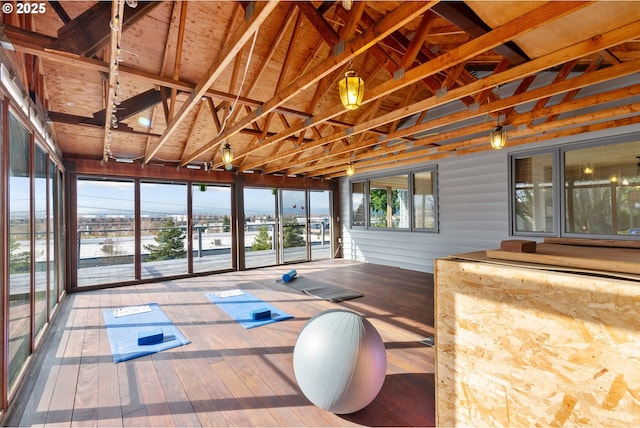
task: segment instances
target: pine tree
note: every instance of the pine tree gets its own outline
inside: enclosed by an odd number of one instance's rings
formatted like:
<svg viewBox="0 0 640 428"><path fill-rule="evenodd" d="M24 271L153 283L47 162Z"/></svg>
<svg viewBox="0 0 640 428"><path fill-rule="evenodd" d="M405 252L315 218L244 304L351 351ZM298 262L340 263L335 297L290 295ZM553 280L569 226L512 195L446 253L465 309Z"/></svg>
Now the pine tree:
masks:
<svg viewBox="0 0 640 428"><path fill-rule="evenodd" d="M260 226L258 229L258 234L254 238L252 245L252 251L268 250L272 249L272 241L268 234L268 230L267 226Z"/></svg>
<svg viewBox="0 0 640 428"><path fill-rule="evenodd" d="M170 218L165 221L162 230L159 231L154 239L157 245L153 244L144 245L144 247L149 253L145 261L153 261L173 259L183 258L186 254L184 243L185 235L181 229L175 226L175 222Z"/></svg>
<svg viewBox="0 0 640 428"><path fill-rule="evenodd" d="M284 248L290 248L301 247L305 246L305 242L302 235L304 230L303 225L299 224L297 221L293 220L288 222L284 224L283 237L283 244Z"/></svg>
<svg viewBox="0 0 640 428"><path fill-rule="evenodd" d="M229 232L230 230L231 221L229 216L228 215L224 215L222 223L224 232Z"/></svg>
<svg viewBox="0 0 640 428"><path fill-rule="evenodd" d="M21 246L19 242L18 243L14 236L10 236L10 242L9 246L10 252L10 273L28 272L30 268L30 264L31 254L29 251L19 251Z"/></svg>

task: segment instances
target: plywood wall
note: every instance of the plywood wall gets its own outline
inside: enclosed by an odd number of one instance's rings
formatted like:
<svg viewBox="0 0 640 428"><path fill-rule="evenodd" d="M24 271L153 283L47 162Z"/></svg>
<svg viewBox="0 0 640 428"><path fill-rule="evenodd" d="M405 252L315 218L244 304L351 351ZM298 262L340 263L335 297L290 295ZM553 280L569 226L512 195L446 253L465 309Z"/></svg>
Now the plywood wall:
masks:
<svg viewBox="0 0 640 428"><path fill-rule="evenodd" d="M438 426L579 426L602 427L640 426L640 283L631 281L458 260L449 258L435 261L437 366L436 409Z"/></svg>

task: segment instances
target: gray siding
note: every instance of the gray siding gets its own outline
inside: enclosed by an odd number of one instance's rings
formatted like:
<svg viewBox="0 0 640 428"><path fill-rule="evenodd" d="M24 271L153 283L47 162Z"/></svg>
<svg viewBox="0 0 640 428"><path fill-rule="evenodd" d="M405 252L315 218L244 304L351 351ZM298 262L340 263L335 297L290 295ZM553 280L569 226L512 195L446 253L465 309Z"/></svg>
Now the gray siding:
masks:
<svg viewBox="0 0 640 428"><path fill-rule="evenodd" d="M439 233L355 229L350 227L350 180L345 178L340 180L340 215L344 258L432 273L435 259L449 255L494 248L498 248L502 240L509 239L508 203L508 155L533 148L570 143L588 139L617 135L627 138L626 134L638 133L638 126L568 139L564 139L536 145L532 147L520 146L465 156L448 158L416 166L411 170L436 164L438 169ZM354 180L373 176L355 174Z"/></svg>

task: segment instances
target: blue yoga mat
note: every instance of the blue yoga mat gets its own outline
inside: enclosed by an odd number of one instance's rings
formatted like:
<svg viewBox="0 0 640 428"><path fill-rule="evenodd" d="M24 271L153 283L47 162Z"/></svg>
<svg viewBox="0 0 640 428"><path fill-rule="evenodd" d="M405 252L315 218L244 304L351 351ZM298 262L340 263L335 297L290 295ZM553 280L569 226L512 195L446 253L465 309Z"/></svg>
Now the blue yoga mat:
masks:
<svg viewBox="0 0 640 428"><path fill-rule="evenodd" d="M236 321L244 327L248 329L284 320L293 318L293 316L288 314L244 291L240 290L228 290L230 291L215 293L207 293L206 296L223 310ZM253 311L260 312L264 309L271 310L270 318L254 319L252 315Z"/></svg>
<svg viewBox="0 0 640 428"><path fill-rule="evenodd" d="M104 311L104 317L114 362L119 362L158 352L190 343L178 329L155 303ZM138 345L138 337L157 332L161 329L163 337L161 342L144 345Z"/></svg>

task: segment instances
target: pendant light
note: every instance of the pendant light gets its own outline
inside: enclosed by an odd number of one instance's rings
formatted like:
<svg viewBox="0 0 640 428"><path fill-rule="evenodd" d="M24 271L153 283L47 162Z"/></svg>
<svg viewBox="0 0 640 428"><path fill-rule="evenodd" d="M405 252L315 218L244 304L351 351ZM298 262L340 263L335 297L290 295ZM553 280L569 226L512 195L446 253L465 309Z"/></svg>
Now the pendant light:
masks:
<svg viewBox="0 0 640 428"><path fill-rule="evenodd" d="M352 5L353 1L354 0L342 0L342 5L345 10L351 10Z"/></svg>
<svg viewBox="0 0 640 428"><path fill-rule="evenodd" d="M358 108L362 101L364 93L364 81L358 75L356 71L351 69L345 73L345 77L339 81L339 91L341 100L344 107L349 110L353 110Z"/></svg>
<svg viewBox="0 0 640 428"><path fill-rule="evenodd" d="M228 142L227 142L222 149L221 154L222 161L224 162L226 170L230 170L232 167L232 162L234 158L234 153L232 148Z"/></svg>
<svg viewBox="0 0 640 428"><path fill-rule="evenodd" d="M507 141L507 131L503 130L502 126L498 125L495 130L491 132L490 137L490 144L493 149L500 149L504 147Z"/></svg>
<svg viewBox="0 0 640 428"><path fill-rule="evenodd" d="M347 176L353 176L355 173L355 165L351 162L349 162L346 167L346 172Z"/></svg>

